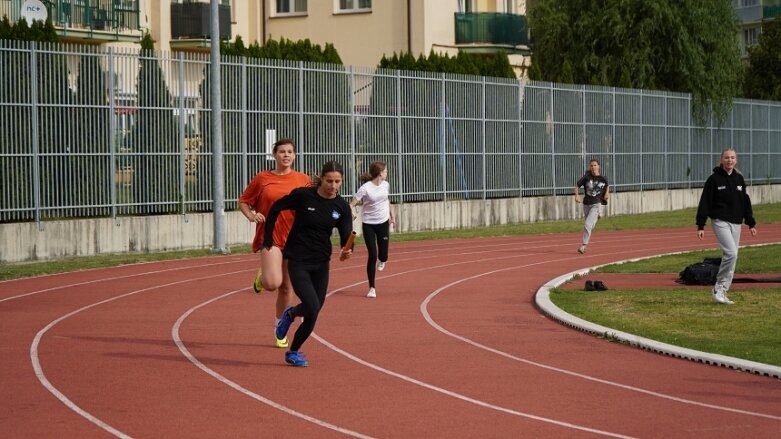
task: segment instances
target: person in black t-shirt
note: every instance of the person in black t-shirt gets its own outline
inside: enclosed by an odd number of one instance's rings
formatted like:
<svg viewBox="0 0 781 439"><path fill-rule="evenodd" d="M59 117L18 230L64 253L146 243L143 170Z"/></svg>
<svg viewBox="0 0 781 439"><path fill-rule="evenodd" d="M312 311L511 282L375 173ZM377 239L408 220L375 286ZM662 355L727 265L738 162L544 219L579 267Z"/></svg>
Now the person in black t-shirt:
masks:
<svg viewBox="0 0 781 439"><path fill-rule="evenodd" d="M578 250L581 254L586 253L586 248L590 240L592 231L601 215L601 211L602 205L606 205L609 195L609 186L607 180L600 173L600 164L598 160L592 159L589 164L589 169L577 182L575 186L575 202L580 204L579 188L584 187L583 209L585 220L582 238L582 244Z"/></svg>
<svg viewBox="0 0 781 439"><path fill-rule="evenodd" d="M286 307L276 328L276 339L284 339L291 325L297 316L303 318L295 334L289 351L285 352L285 362L295 366L307 366L308 362L299 350L303 344L313 331L319 314L325 301L329 278L329 267L332 250L331 237L333 229L337 228L340 236L341 248L345 246L352 231L352 212L349 204L338 193L343 181L343 171L341 165L332 161L324 164L316 186L296 189L273 204L266 219L263 247L267 248L273 245L273 236L274 226L281 210L294 210L295 218L282 255L288 262L288 271L294 291L301 301L298 305ZM349 257L351 250L344 252L344 256Z"/></svg>

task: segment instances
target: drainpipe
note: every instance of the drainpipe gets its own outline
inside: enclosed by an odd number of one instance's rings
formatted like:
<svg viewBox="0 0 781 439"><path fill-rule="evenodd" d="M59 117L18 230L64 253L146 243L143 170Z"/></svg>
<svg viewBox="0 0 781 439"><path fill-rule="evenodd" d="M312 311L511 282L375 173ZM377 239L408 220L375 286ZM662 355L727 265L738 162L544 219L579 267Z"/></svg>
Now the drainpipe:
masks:
<svg viewBox="0 0 781 439"><path fill-rule="evenodd" d="M411 55L412 51L412 43L411 38L412 34L411 27L411 0L407 0L407 34L408 46L407 50Z"/></svg>
<svg viewBox="0 0 781 439"><path fill-rule="evenodd" d="M262 45L265 45L267 40L266 37L267 33L266 32L266 23L267 19L266 10L266 1L260 1L262 10L261 13L261 28L262 36L261 41Z"/></svg>

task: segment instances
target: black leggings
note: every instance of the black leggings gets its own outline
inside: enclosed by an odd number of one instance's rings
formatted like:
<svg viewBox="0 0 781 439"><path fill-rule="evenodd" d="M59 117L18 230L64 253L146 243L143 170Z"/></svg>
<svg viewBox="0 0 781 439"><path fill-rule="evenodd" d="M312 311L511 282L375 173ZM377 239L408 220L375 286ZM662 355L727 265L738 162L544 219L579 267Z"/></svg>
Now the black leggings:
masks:
<svg viewBox="0 0 781 439"><path fill-rule="evenodd" d="M379 250L379 261L384 262L388 261L389 239L389 221L379 224L370 224L362 223L362 229L368 253L367 268L367 274L370 289L375 287L376 264Z"/></svg>
<svg viewBox="0 0 781 439"><path fill-rule="evenodd" d="M324 305L329 279L329 261L318 263L306 263L288 260L288 271L293 288L301 303L291 309L292 317L302 317L303 319L296 332L290 347L290 351L298 351L313 331L320 311Z"/></svg>

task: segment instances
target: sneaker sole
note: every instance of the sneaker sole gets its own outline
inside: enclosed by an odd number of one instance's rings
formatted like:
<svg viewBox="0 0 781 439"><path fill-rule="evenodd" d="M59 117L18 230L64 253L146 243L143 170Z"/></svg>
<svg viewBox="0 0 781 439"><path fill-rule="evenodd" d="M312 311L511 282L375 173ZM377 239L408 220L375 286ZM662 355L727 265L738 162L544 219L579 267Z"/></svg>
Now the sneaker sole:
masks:
<svg viewBox="0 0 781 439"><path fill-rule="evenodd" d="M310 364L307 362L301 362L297 363L293 361L290 361L286 360L286 363L292 366L297 367L306 367Z"/></svg>
<svg viewBox="0 0 781 439"><path fill-rule="evenodd" d="M275 344L277 348L286 348L290 346L286 337L283 339L276 339L276 336L275 339Z"/></svg>

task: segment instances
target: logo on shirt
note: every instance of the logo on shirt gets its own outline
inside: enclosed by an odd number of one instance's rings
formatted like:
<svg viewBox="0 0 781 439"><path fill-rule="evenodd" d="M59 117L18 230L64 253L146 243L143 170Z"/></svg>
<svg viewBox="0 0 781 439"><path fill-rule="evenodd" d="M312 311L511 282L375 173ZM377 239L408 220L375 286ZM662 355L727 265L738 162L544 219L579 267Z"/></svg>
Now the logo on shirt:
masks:
<svg viewBox="0 0 781 439"><path fill-rule="evenodd" d="M743 186L738 185L737 187L737 191L742 191Z"/></svg>
<svg viewBox="0 0 781 439"><path fill-rule="evenodd" d="M726 189L726 186L718 186L717 188L718 190L722 190Z"/></svg>
<svg viewBox="0 0 781 439"><path fill-rule="evenodd" d="M337 220L339 219L341 215L338 211L334 210L333 210L331 214L332 218L332 219Z"/></svg>
<svg viewBox="0 0 781 439"><path fill-rule="evenodd" d="M314 211L317 210L313 207L308 207L307 210L310 211Z"/></svg>

